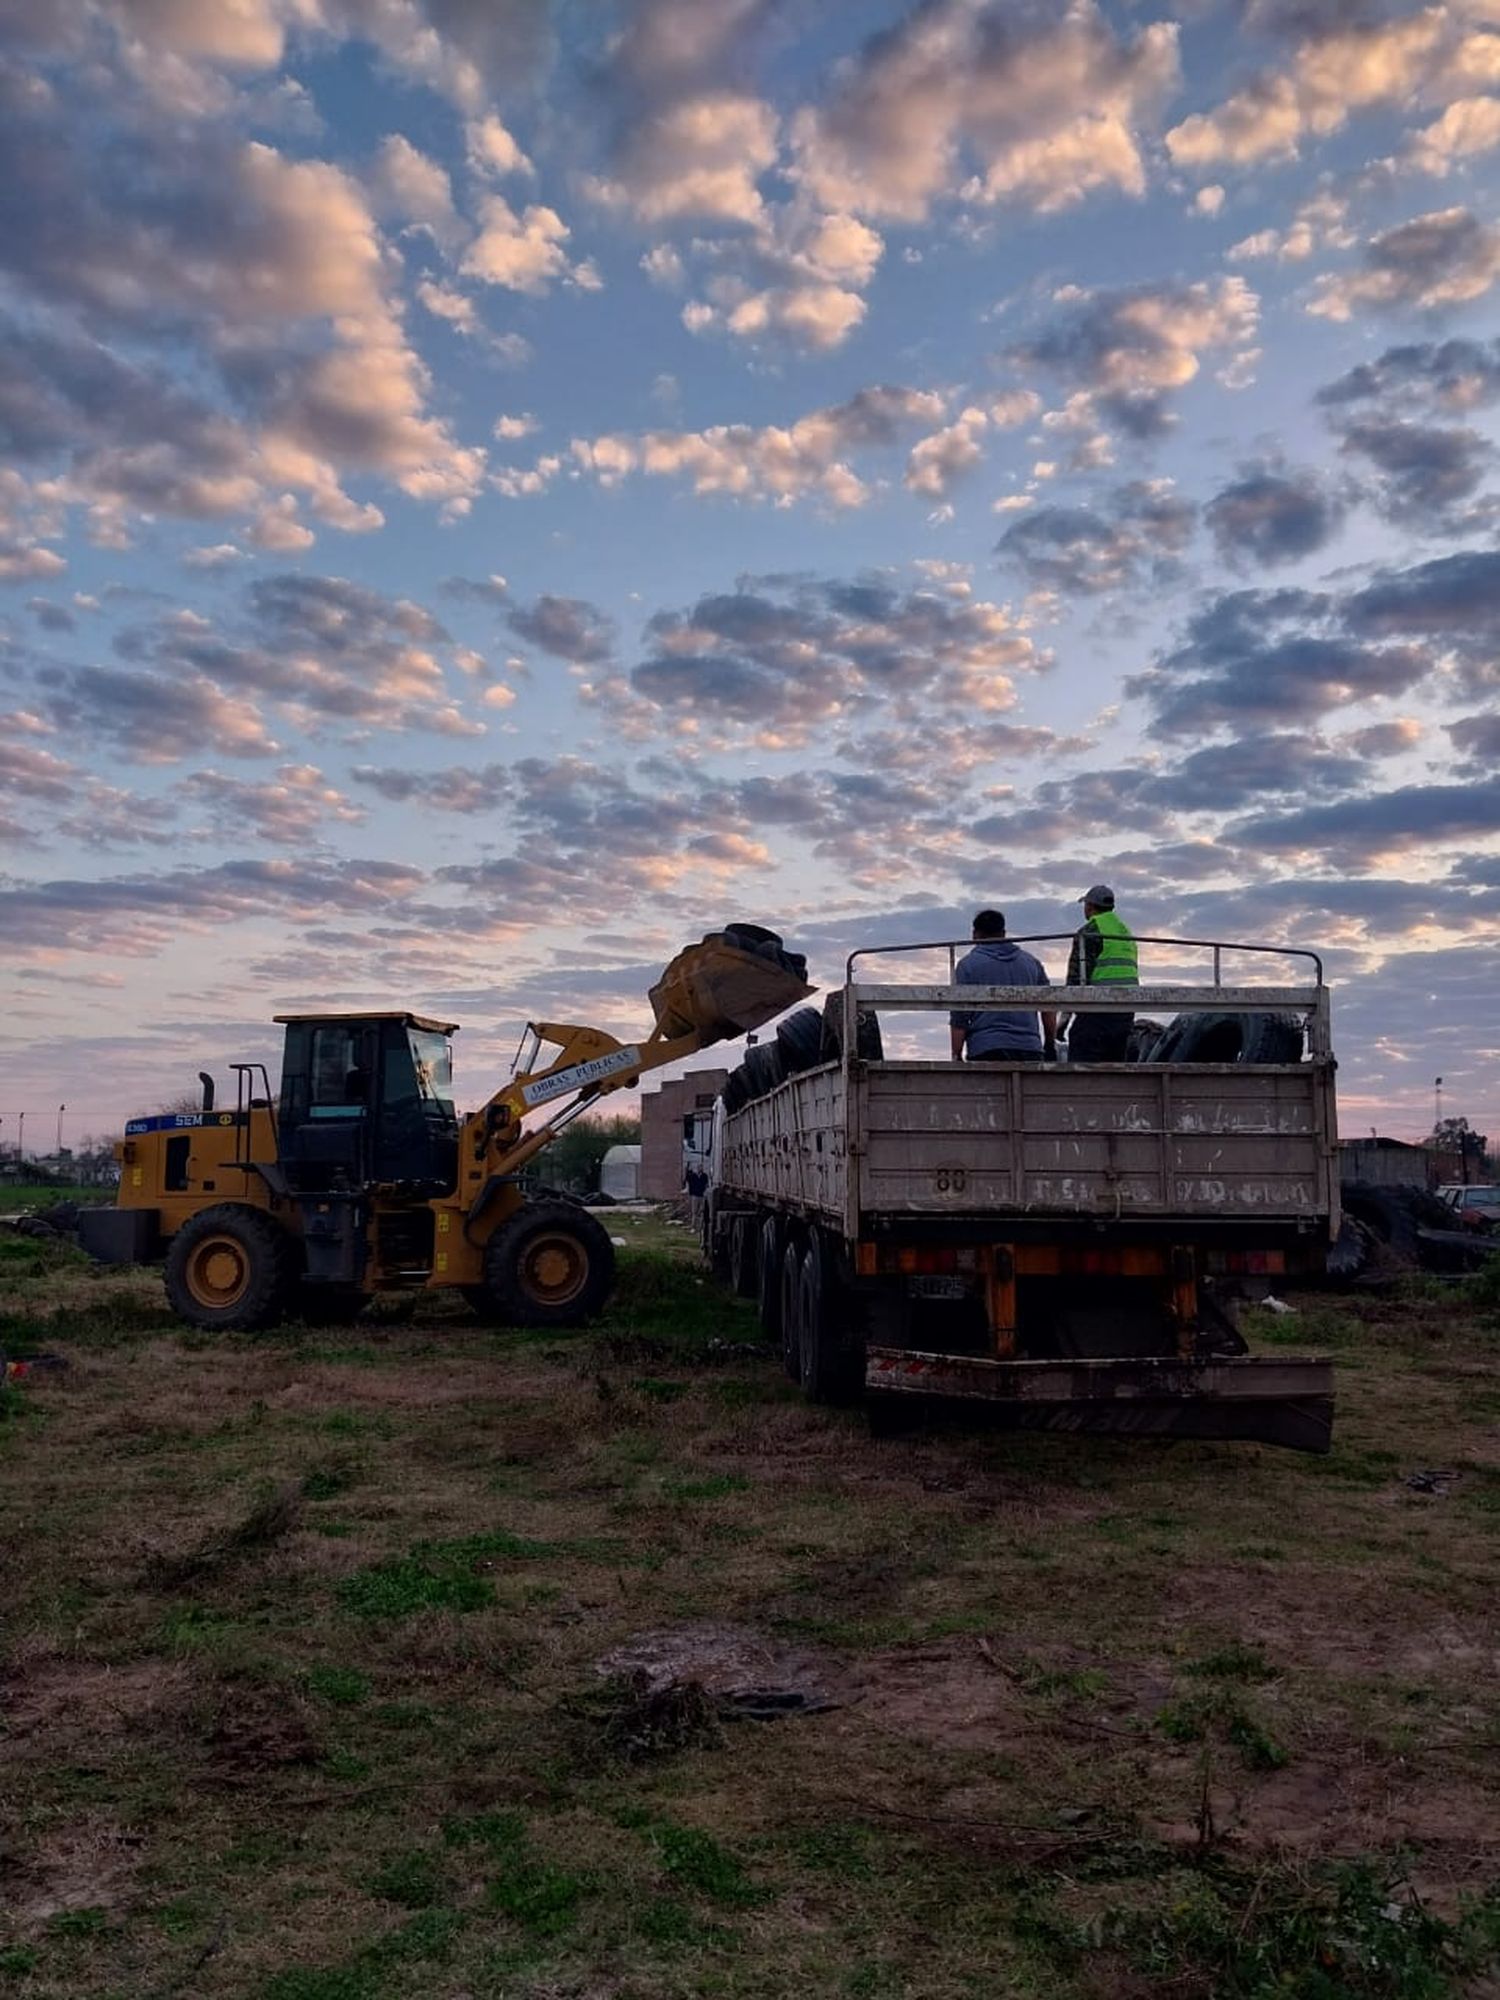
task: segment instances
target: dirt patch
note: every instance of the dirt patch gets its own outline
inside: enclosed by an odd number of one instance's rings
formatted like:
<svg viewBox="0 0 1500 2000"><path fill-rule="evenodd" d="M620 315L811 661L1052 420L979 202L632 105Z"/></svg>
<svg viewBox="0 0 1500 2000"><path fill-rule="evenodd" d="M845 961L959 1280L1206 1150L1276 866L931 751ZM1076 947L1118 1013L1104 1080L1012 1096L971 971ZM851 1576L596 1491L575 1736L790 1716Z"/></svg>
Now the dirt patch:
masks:
<svg viewBox="0 0 1500 2000"><path fill-rule="evenodd" d="M318 1761L322 1748L305 1707L292 1697L259 1689L235 1687L225 1692L205 1738L221 1776L232 1782L250 1782L260 1773Z"/></svg>
<svg viewBox="0 0 1500 2000"><path fill-rule="evenodd" d="M858 1694L858 1686L829 1654L781 1645L748 1627L700 1622L642 1632L609 1652L596 1663L601 1675L631 1680L651 1695L694 1685L719 1704L768 1719L778 1713L813 1712L843 1705Z"/></svg>
<svg viewBox="0 0 1500 2000"><path fill-rule="evenodd" d="M188 1670L179 1664L153 1659L120 1665L75 1661L51 1655L26 1664L0 1681L0 1703L9 1736L18 1741L60 1725L94 1735L110 1735L167 1719L181 1712L191 1683Z"/></svg>
<svg viewBox="0 0 1500 2000"><path fill-rule="evenodd" d="M36 1927L63 1913L83 1909L114 1909L129 1901L139 1864L144 1838L101 1816L78 1820L45 1834L21 1866L0 1866L0 1880L7 1884L4 1899L24 1927Z"/></svg>

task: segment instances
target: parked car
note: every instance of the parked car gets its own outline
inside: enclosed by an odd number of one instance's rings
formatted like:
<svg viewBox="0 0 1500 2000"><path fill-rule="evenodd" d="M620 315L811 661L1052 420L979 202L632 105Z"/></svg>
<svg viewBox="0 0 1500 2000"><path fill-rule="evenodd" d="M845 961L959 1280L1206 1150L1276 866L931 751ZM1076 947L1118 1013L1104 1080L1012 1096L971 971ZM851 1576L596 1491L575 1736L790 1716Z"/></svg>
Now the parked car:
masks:
<svg viewBox="0 0 1500 2000"><path fill-rule="evenodd" d="M1459 1226L1483 1230L1500 1227L1500 1184L1450 1184L1438 1188L1437 1194L1454 1212Z"/></svg>

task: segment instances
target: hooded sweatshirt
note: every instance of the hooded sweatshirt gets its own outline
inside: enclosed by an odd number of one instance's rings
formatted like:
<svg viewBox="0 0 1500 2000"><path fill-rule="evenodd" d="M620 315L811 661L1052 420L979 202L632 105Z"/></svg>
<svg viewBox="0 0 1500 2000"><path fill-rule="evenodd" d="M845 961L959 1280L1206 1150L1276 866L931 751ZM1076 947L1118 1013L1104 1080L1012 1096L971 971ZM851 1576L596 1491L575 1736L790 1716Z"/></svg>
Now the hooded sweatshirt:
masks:
<svg viewBox="0 0 1500 2000"><path fill-rule="evenodd" d="M1040 1052L1043 1044L1039 1014L1028 1010L986 1010L970 1012L954 1011L950 1016L951 1025L966 1030L966 1051L969 1057L1012 1052ZM991 938L980 941L957 965L954 982L961 985L1045 986L1051 983L1043 966L1034 956L1006 938Z"/></svg>

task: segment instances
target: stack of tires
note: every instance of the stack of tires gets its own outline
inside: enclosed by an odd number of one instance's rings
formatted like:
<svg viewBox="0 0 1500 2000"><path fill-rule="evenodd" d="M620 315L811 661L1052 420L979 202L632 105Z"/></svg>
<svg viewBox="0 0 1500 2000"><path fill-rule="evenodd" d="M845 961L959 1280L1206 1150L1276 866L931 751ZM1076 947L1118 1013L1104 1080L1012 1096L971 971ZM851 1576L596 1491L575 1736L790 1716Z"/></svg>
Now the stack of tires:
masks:
<svg viewBox="0 0 1500 2000"><path fill-rule="evenodd" d="M1301 1017L1283 1012L1180 1013L1156 1038L1131 1056L1133 1060L1182 1063L1280 1064L1301 1062L1305 1034Z"/></svg>
<svg viewBox="0 0 1500 2000"><path fill-rule="evenodd" d="M727 1112L735 1112L751 1101L768 1094L791 1076L815 1066L822 1058L823 1020L816 1008L803 1006L779 1023L773 1040L752 1045L723 1086L721 1094Z"/></svg>

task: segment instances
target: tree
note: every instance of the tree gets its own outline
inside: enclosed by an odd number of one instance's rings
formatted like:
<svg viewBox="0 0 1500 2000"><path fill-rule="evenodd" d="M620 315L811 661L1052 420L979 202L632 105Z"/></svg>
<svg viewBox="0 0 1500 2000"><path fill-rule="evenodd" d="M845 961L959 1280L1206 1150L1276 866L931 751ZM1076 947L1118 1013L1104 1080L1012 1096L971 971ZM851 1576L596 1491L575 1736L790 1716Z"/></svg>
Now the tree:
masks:
<svg viewBox="0 0 1500 2000"><path fill-rule="evenodd" d="M641 1135L640 1116L620 1114L608 1117L578 1118L539 1156L533 1168L539 1181L581 1194L598 1191L603 1156L613 1145L639 1143Z"/></svg>
<svg viewBox="0 0 1500 2000"><path fill-rule="evenodd" d="M1488 1137L1474 1130L1465 1116L1442 1118L1435 1126L1427 1143L1434 1150L1456 1153L1464 1164L1466 1172L1469 1165L1481 1166L1488 1151Z"/></svg>

